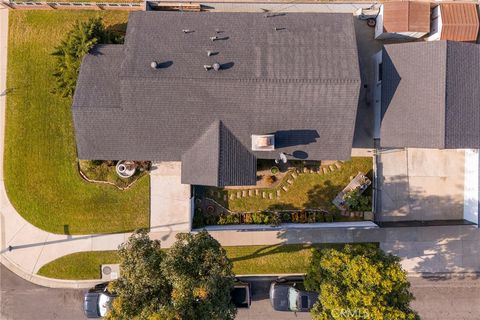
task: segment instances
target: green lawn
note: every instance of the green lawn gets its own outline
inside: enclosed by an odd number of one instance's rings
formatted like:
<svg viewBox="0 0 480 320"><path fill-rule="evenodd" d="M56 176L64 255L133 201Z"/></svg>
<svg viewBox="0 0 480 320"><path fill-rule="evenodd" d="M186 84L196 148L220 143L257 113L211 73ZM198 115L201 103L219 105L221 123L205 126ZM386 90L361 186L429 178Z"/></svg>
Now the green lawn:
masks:
<svg viewBox="0 0 480 320"><path fill-rule="evenodd" d="M124 27L127 20L127 12L105 11L20 11L10 10L7 85L10 91L7 96L7 108L4 175L7 192L12 203L20 214L31 223L45 230L56 233L80 234L122 232L149 225L149 177L144 177L128 191L121 191L113 186L91 184L82 180L78 172L71 109L71 99L62 99L51 93L54 85L53 71L54 67L54 57L50 54L77 18L83 20L99 15L103 17L106 24L117 28Z"/></svg>
<svg viewBox="0 0 480 320"><path fill-rule="evenodd" d="M41 267L37 274L51 278L80 280L97 279L101 279L100 268L101 264L114 264L119 263L119 258L116 251L90 251L88 252L80 252L64 256L49 263Z"/></svg>
<svg viewBox="0 0 480 320"><path fill-rule="evenodd" d="M333 212L337 211L336 207L331 203L335 197L350 181L350 177L355 175L359 172L366 173L371 179L373 165L372 158L368 157L356 157L343 163L340 169L320 175L315 173L300 174L291 186L282 181L282 185L288 185L288 192L282 194L280 198L268 199L261 198L262 195L249 197L230 199L230 193L236 194L237 190L228 190L228 200L219 199L215 199L227 208L233 211L240 212L248 212L265 210L284 209L300 209L304 208L315 209L313 208L324 209ZM276 189L261 189L274 193ZM226 191L219 189L223 192Z"/></svg>
<svg viewBox="0 0 480 320"><path fill-rule="evenodd" d="M261 246L243 246L225 247L228 257L233 261L235 274L269 274L292 273L305 273L309 264L313 247L322 248L340 248L342 244L321 244L316 245L283 245ZM115 251L99 251L95 252L81 252L67 255L44 265L37 274L51 278L84 280L87 279L98 279L101 277L100 272L100 265L104 264L119 263L119 258Z"/></svg>

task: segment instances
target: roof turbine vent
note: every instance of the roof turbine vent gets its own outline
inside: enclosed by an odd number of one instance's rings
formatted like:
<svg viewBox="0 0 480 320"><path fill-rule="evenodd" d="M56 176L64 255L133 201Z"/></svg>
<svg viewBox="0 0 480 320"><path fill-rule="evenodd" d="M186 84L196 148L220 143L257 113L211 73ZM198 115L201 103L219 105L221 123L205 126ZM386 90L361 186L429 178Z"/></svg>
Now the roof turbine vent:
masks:
<svg viewBox="0 0 480 320"><path fill-rule="evenodd" d="M152 61L150 65L152 69L157 69L158 67L158 63L156 61Z"/></svg>
<svg viewBox="0 0 480 320"><path fill-rule="evenodd" d="M215 71L219 71L221 69L221 65L218 63L214 63L212 66Z"/></svg>

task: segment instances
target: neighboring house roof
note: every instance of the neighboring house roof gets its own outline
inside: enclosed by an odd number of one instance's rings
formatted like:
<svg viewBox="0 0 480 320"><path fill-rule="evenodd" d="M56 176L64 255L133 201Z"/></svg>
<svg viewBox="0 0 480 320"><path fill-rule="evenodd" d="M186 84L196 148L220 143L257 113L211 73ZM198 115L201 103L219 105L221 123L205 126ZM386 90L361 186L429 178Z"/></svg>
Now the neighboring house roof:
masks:
<svg viewBox="0 0 480 320"><path fill-rule="evenodd" d="M383 50L381 147L452 148L480 148L480 47L475 44L445 41L433 41L385 45Z"/></svg>
<svg viewBox="0 0 480 320"><path fill-rule="evenodd" d="M352 14L284 13L266 15L253 13L210 13L132 12L130 16L124 45L99 46L84 58L80 71L73 103L73 113L77 143L77 150L79 159L119 159L169 161L178 161L218 119L244 147L250 150L252 134L275 133L276 151L251 152L259 158L274 159L281 152L307 159L349 159L351 152L360 85L360 77L355 34ZM212 65L216 62L222 66L220 71L204 71L204 65ZM153 60L159 62L159 68L153 69L150 65ZM212 51L212 55L207 57L207 51ZM218 37L214 42L209 38Z"/></svg>
<svg viewBox="0 0 480 320"><path fill-rule="evenodd" d="M476 41L479 30L479 20L477 8L477 5L473 3L441 3L440 6L442 25L440 40L468 41Z"/></svg>
<svg viewBox="0 0 480 320"><path fill-rule="evenodd" d="M183 154L182 159L182 183L192 184L220 186L243 185L256 185L256 159L254 155L225 127L221 121L216 120L210 126L203 135L202 134L192 147Z"/></svg>
<svg viewBox="0 0 480 320"><path fill-rule="evenodd" d="M394 1L392 2L385 2L383 5L383 23L384 31L392 33L395 32L430 32L430 5L428 2L410 1Z"/></svg>

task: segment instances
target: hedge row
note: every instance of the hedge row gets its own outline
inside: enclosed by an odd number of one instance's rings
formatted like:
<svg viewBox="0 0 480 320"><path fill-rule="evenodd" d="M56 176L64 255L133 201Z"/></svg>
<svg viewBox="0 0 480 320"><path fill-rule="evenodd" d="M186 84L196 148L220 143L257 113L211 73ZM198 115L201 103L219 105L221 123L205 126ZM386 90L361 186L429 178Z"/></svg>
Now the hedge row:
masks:
<svg viewBox="0 0 480 320"><path fill-rule="evenodd" d="M193 222L193 228L199 228L208 225L221 225L244 224L251 224L278 225L282 223L307 223L330 222L334 222L334 215L325 211L312 211L304 210L292 212L265 212L267 211L250 213L229 213L213 214L203 213L201 209L195 211Z"/></svg>

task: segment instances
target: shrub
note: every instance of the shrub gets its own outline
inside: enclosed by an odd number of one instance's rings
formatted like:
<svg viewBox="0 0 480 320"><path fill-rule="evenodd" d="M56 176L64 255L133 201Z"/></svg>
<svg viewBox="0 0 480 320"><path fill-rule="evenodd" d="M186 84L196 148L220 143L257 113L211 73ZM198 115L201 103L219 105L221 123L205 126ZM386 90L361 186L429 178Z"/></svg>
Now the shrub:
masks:
<svg viewBox="0 0 480 320"><path fill-rule="evenodd" d="M101 19L102 18L91 18L85 22L77 22L67 34L65 39L57 46L52 54L57 58L56 68L54 74L56 81L56 85L55 92L64 97L72 97L74 92L82 58L90 51L95 44L100 43L118 43L120 40L114 35L106 30Z"/></svg>
<svg viewBox="0 0 480 320"><path fill-rule="evenodd" d="M202 211L202 213L204 216L204 223L207 225L213 225L220 224L219 221L219 217L218 215L208 214L204 214Z"/></svg>
<svg viewBox="0 0 480 320"><path fill-rule="evenodd" d="M296 212L292 214L292 222L297 223L305 223L307 222L307 218L306 213L303 209L302 211Z"/></svg>
<svg viewBox="0 0 480 320"><path fill-rule="evenodd" d="M315 212L315 221L318 222L325 222L325 213L323 212Z"/></svg>
<svg viewBox="0 0 480 320"><path fill-rule="evenodd" d="M219 216L218 223L220 225L240 224L240 215L238 214L233 214L223 213Z"/></svg>
<svg viewBox="0 0 480 320"><path fill-rule="evenodd" d="M252 214L250 213L244 213L243 218L243 222L246 224L252 224L253 222Z"/></svg>
<svg viewBox="0 0 480 320"><path fill-rule="evenodd" d="M257 212L256 212L252 214L252 219L254 224L262 224L263 221L261 213Z"/></svg>
<svg viewBox="0 0 480 320"><path fill-rule="evenodd" d="M276 166L272 166L270 170L273 175L277 174L279 172L279 168Z"/></svg>
<svg viewBox="0 0 480 320"><path fill-rule="evenodd" d="M270 185L271 185L276 181L276 177L272 175L268 176L265 177L265 182Z"/></svg>
<svg viewBox="0 0 480 320"><path fill-rule="evenodd" d="M195 211L192 224L194 228L200 228L205 226L205 221L203 213L201 209L199 208L198 207Z"/></svg>
<svg viewBox="0 0 480 320"><path fill-rule="evenodd" d="M287 223L292 222L292 214L290 213L283 213L281 218L282 222Z"/></svg>
<svg viewBox="0 0 480 320"><path fill-rule="evenodd" d="M272 215L271 213L270 220L270 224L273 226L277 226L281 224L282 222L279 214L275 213L273 213Z"/></svg>
<svg viewBox="0 0 480 320"><path fill-rule="evenodd" d="M307 219L308 223L315 223L316 221L316 216L315 212L308 212L307 215Z"/></svg>
<svg viewBox="0 0 480 320"><path fill-rule="evenodd" d="M334 220L334 215L330 213L326 213L328 214L325 214L325 222L333 222Z"/></svg>

